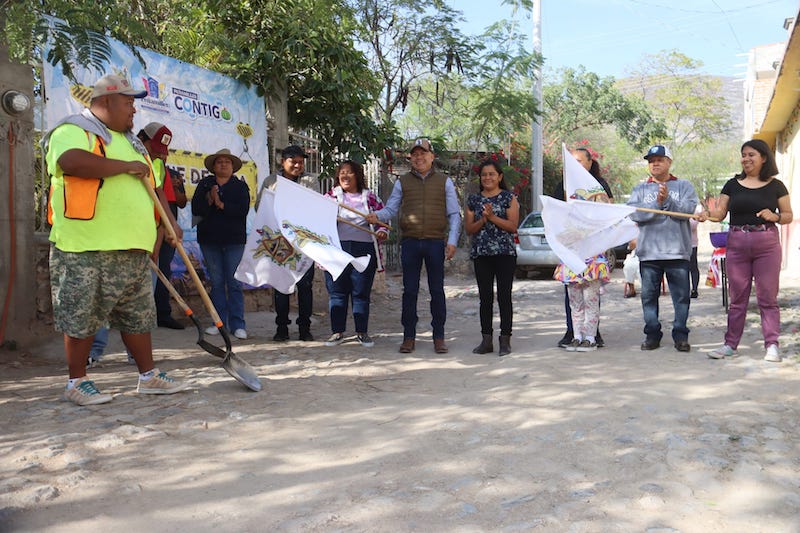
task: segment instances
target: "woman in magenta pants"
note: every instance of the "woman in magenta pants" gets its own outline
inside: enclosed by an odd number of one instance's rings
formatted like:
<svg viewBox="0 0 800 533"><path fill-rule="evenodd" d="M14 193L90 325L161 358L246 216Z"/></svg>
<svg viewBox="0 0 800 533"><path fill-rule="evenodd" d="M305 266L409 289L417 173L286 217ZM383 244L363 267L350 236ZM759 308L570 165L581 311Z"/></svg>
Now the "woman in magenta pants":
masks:
<svg viewBox="0 0 800 533"><path fill-rule="evenodd" d="M778 224L790 224L793 218L788 191L783 183L776 177L778 169L769 146L762 140L754 139L744 143L741 149L742 172L731 179L723 186L717 208L711 213L707 212L701 215L703 220L708 216L721 221L730 212L730 225L726 253L726 266L729 288L728 324L724 339L724 345L709 352L708 356L717 359L735 356L743 332L752 284L755 279L757 301L761 316L764 345L766 349L765 360L771 362L781 362L778 339L780 332L780 312L777 300L782 256Z"/></svg>

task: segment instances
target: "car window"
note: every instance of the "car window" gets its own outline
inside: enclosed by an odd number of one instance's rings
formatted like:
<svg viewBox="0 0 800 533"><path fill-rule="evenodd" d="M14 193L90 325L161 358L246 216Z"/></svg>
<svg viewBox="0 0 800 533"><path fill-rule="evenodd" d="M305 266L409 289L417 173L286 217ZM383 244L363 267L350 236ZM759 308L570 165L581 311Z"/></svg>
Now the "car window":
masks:
<svg viewBox="0 0 800 533"><path fill-rule="evenodd" d="M532 213L525 217L522 223L519 227L522 228L539 228L544 227L543 221L541 215L537 213Z"/></svg>

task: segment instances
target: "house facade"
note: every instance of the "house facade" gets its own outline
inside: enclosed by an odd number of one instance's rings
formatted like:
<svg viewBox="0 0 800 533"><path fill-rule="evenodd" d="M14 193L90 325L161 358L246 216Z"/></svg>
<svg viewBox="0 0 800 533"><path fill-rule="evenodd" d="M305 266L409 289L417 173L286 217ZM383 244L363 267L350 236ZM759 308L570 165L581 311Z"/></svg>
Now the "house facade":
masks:
<svg viewBox="0 0 800 533"><path fill-rule="evenodd" d="M798 218L800 218L800 28L797 24L799 13L794 18L786 19L784 26L787 32L787 42L751 49L747 80L745 84L745 138L758 138L764 140L773 148L781 178L790 192L795 222L781 227L783 248L784 268L795 270L800 266L800 235ZM773 73L769 77L769 67Z"/></svg>

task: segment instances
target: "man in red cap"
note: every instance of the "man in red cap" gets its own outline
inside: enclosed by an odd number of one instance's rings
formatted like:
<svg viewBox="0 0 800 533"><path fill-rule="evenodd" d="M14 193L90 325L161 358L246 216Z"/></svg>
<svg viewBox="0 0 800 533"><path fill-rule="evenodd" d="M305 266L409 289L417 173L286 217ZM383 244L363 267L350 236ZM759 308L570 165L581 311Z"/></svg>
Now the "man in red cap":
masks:
<svg viewBox="0 0 800 533"><path fill-rule="evenodd" d="M168 148L172 138L172 132L163 124L156 122L151 122L139 131L137 135L147 149L153 161L154 169L164 177L162 189L173 217L177 220L178 214L178 209L186 206L187 200L182 179L178 173L165 166L168 155ZM158 326L179 330L184 329L184 325L174 319L171 314L170 297L168 291L159 278L154 290ZM175 247L159 238L161 244L157 251L159 268L167 279L171 279L171 265L175 252Z"/></svg>

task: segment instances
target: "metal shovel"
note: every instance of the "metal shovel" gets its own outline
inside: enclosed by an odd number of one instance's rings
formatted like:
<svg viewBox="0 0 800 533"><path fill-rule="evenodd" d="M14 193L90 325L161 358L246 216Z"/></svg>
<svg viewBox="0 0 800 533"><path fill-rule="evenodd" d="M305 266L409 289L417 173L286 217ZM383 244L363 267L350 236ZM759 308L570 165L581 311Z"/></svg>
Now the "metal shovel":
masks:
<svg viewBox="0 0 800 533"><path fill-rule="evenodd" d="M163 284L181 308L186 316L193 322L198 332L198 337L197 344L207 352L212 355L224 359L227 352L205 340L204 331L200 323L191 309L171 283L151 258L150 261L150 268L156 273Z"/></svg>
<svg viewBox="0 0 800 533"><path fill-rule="evenodd" d="M245 386L254 391L260 391L263 386L251 365L233 353L230 337L221 320L186 252L170 223L165 210L150 183L146 180L145 185L158 211L166 231L176 243L177 249L198 292L215 325L224 339L226 348L222 366L231 376Z"/></svg>

